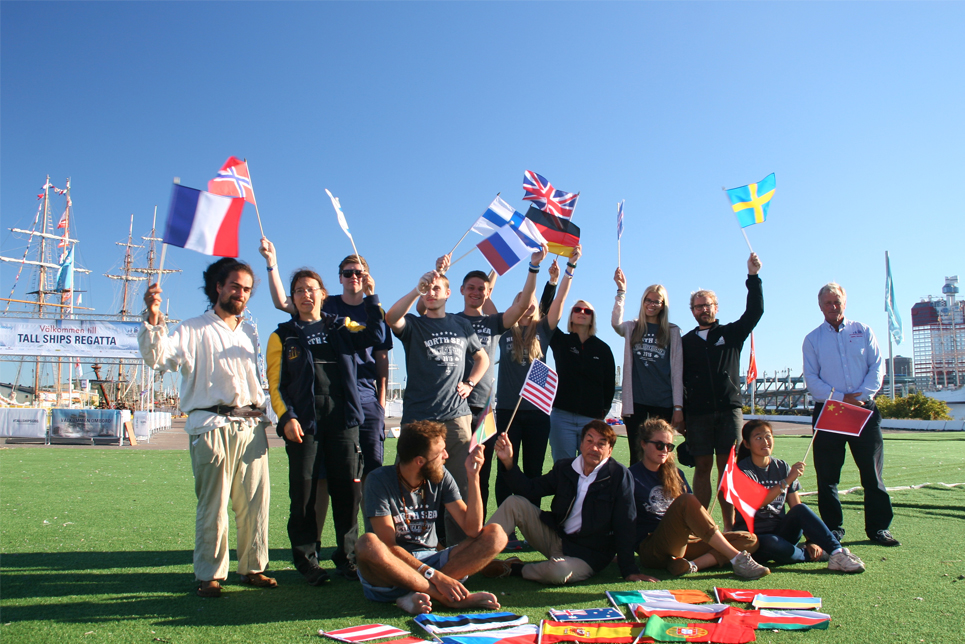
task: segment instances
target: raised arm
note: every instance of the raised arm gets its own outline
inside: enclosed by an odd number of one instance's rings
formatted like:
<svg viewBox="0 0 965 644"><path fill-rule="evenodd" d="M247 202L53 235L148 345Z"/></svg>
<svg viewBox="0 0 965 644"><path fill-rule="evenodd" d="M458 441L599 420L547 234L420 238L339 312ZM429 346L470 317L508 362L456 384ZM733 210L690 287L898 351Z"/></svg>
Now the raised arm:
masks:
<svg viewBox="0 0 965 644"><path fill-rule="evenodd" d="M544 260L548 253L548 245L544 244L539 251L534 252L531 257L531 262L527 276L521 296L503 313L503 327L510 328L519 320L529 307L536 288L536 278L538 274L540 264ZM532 268L536 265L536 269Z"/></svg>
<svg viewBox="0 0 965 644"><path fill-rule="evenodd" d="M138 332L137 338L140 352L145 363L153 369L161 371L177 371L180 367L182 362L179 347L179 334L174 337L169 336L161 311L161 295L162 291L156 282L148 288L144 296L144 300L146 307L144 322Z"/></svg>
<svg viewBox="0 0 965 644"><path fill-rule="evenodd" d="M258 252L266 259L269 276L269 287L273 305L278 309L294 315L296 311L294 304L287 295L282 281L279 272L275 247L267 238L262 237Z"/></svg>
<svg viewBox="0 0 965 644"><path fill-rule="evenodd" d="M468 456L465 462L465 468L468 480L466 501L459 500L446 504L446 510L452 515L453 519L468 537L475 538L483 528L484 514L480 489L479 473L485 459L484 452L484 446L480 444L476 446Z"/></svg>
<svg viewBox="0 0 965 644"><path fill-rule="evenodd" d="M614 307L611 316L611 325L615 332L622 337L626 336L623 326L623 319L626 291L627 284L625 276L621 268L618 267L615 272L614 278L617 288L617 292Z"/></svg>
<svg viewBox="0 0 965 644"><path fill-rule="evenodd" d="M559 324L566 298L570 289L573 275L573 269L568 266L562 278L556 295L550 307L546 317L550 330L555 330ZM577 245L574 250L568 264L576 264L582 253L581 245Z"/></svg>
<svg viewBox="0 0 965 644"><path fill-rule="evenodd" d="M428 290L429 286L432 282L439 274L435 271L430 271L422 276L414 289L405 295L393 305L385 315L385 321L387 325L392 331L398 335L405 327L405 315L420 296Z"/></svg>

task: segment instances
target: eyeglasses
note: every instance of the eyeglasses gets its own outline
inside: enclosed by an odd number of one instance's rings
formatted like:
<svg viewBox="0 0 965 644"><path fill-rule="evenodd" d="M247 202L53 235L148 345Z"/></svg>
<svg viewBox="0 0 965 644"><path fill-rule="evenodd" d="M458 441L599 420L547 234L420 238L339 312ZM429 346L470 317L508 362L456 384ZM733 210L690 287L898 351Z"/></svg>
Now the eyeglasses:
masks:
<svg viewBox="0 0 965 644"><path fill-rule="evenodd" d="M666 449L667 452L672 452L675 448L674 443L666 443L662 441L646 441L646 443L654 445L658 451L663 451Z"/></svg>
<svg viewBox="0 0 965 644"><path fill-rule="evenodd" d="M644 298L644 301L645 305L652 306L660 306L664 303L661 301L653 300Z"/></svg>
<svg viewBox="0 0 965 644"><path fill-rule="evenodd" d="M366 271L355 269L346 269L341 271L341 276L346 279L354 277L360 277L364 275Z"/></svg>
<svg viewBox="0 0 965 644"><path fill-rule="evenodd" d="M713 303L706 303L708 304L693 305L691 308L696 311L707 310L711 310L717 304Z"/></svg>
<svg viewBox="0 0 965 644"><path fill-rule="evenodd" d="M298 288L293 291L293 296L309 296L313 297L316 292L324 289L317 287L310 287L308 288Z"/></svg>
<svg viewBox="0 0 965 644"><path fill-rule="evenodd" d="M573 307L572 313L582 313L592 315L594 311L590 308L584 307Z"/></svg>

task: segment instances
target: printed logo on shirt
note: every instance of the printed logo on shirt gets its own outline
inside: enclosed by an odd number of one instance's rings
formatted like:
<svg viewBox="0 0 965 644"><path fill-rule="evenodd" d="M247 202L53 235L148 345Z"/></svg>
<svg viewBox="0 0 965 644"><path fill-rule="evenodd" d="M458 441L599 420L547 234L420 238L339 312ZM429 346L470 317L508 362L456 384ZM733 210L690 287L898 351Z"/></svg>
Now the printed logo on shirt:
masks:
<svg viewBox="0 0 965 644"><path fill-rule="evenodd" d="M478 337L480 342L484 347L488 347L490 345L492 337L492 329L488 326L481 324L477 325L475 322L471 322L474 330Z"/></svg>
<svg viewBox="0 0 965 644"><path fill-rule="evenodd" d="M672 503L674 499L669 498L665 495L663 486L659 485L652 488L648 499L643 505L645 509L656 517L663 518L667 510Z"/></svg>
<svg viewBox="0 0 965 644"><path fill-rule="evenodd" d="M667 348L661 348L655 344L655 338L651 333L642 338L640 342L633 347L633 352L634 356L648 367L653 363L664 358Z"/></svg>
<svg viewBox="0 0 965 644"><path fill-rule="evenodd" d="M426 532L431 525L435 522L438 516L438 511L422 508L414 508L392 516L397 537L404 537L413 534L418 536Z"/></svg>
<svg viewBox="0 0 965 644"><path fill-rule="evenodd" d="M300 350L298 346L293 344L289 346L287 354L287 359L290 361L298 360L301 354Z"/></svg>
<svg viewBox="0 0 965 644"><path fill-rule="evenodd" d="M446 375L451 374L455 366L462 366L468 342L466 338L451 331L440 331L432 333L430 338L424 341L427 351L427 358L445 368Z"/></svg>
<svg viewBox="0 0 965 644"><path fill-rule="evenodd" d="M715 346L723 346L725 345L725 341L723 336L721 336L715 344Z"/></svg>
<svg viewBox="0 0 965 644"><path fill-rule="evenodd" d="M580 353L579 349L578 349L575 347L570 347L569 351L572 353L579 355Z"/></svg>

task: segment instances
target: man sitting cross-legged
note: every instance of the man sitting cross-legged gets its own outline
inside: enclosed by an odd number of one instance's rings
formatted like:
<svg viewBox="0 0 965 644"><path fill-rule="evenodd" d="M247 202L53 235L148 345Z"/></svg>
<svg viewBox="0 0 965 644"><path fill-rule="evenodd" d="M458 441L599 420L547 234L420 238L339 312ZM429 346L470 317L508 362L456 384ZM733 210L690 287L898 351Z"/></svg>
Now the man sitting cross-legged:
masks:
<svg viewBox="0 0 965 644"><path fill-rule="evenodd" d="M465 468L468 475L468 504L461 499L455 480L443 465L448 455L445 448L446 428L444 424L431 421L416 421L403 426L398 441L397 465L381 467L370 473L365 484L365 534L357 541L356 550L358 572L365 596L372 601L394 602L411 615L431 612L433 598L449 608L473 608L496 609L500 606L495 596L486 592L470 593L460 581L480 570L507 544L507 536L499 525L484 526L478 471L484 457L482 445L477 446L466 459ZM468 537L457 545L437 552L436 519L443 506Z"/></svg>
<svg viewBox="0 0 965 644"><path fill-rule="evenodd" d="M482 571L485 577L501 577L512 574L544 584L563 584L583 581L607 567L616 553L621 576L628 581L658 581L640 573L634 561L636 511L633 493L633 480L627 468L610 457L617 438L612 428L602 421L594 420L583 427L578 457L558 460L549 473L529 480L513 462L513 447L506 433L499 434L495 448L496 456L506 469L507 483L518 496L508 497L492 516L487 527L499 524L508 535L518 528L533 547L549 559L543 562L526 564L514 557L504 561L494 560ZM527 499L554 496L550 511L543 511Z"/></svg>

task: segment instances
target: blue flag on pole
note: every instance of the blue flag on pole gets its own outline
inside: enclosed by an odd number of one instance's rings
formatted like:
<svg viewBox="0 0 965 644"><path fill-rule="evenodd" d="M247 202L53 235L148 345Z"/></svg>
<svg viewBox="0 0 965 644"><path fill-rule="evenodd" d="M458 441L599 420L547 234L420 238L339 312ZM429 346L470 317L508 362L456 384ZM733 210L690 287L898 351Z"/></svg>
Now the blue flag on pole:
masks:
<svg viewBox="0 0 965 644"><path fill-rule="evenodd" d="M901 319L896 306L895 299L893 281L890 265L890 258L886 250L886 275L885 298L885 310L888 316L889 331L896 344L901 344L903 337Z"/></svg>
<svg viewBox="0 0 965 644"><path fill-rule="evenodd" d="M58 269L56 284L57 282L56 290L60 292L69 291L73 289L74 273L74 247L72 244L63 262Z"/></svg>
<svg viewBox="0 0 965 644"><path fill-rule="evenodd" d="M737 216L739 223L742 228L759 223L763 223L766 219L770 203L775 191L776 185L775 173L771 173L759 182L736 188L726 190L727 195Z"/></svg>
<svg viewBox="0 0 965 644"><path fill-rule="evenodd" d="M624 206L625 200L621 200L618 204L617 223L617 234L618 242L622 237L624 229Z"/></svg>

